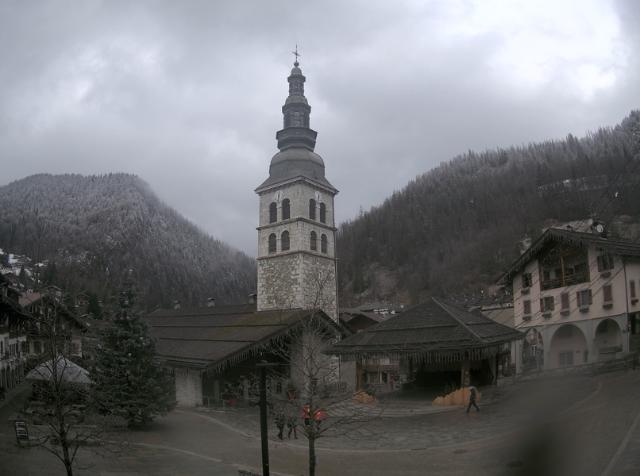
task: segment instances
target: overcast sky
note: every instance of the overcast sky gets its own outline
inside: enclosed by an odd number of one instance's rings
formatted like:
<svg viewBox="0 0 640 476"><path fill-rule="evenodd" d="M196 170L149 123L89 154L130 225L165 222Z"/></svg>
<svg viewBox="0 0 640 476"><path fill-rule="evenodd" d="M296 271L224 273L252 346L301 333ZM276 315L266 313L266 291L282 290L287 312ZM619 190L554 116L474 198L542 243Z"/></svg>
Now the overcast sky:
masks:
<svg viewBox="0 0 640 476"><path fill-rule="evenodd" d="M257 197L252 190L267 177L270 158L277 152L275 134L282 124L281 107L288 92L286 80L293 62L292 50L298 43L313 128L319 132L316 151L324 157L327 177L340 191L335 206L340 223L377 204L419 174L469 149L482 150L575 135L618 123L630 110L640 108L640 2L635 0L519 1L460 0L422 1L188 1L42 1L0 0L0 185L37 173L134 173L145 179L162 199L206 231L254 256L256 247Z"/></svg>

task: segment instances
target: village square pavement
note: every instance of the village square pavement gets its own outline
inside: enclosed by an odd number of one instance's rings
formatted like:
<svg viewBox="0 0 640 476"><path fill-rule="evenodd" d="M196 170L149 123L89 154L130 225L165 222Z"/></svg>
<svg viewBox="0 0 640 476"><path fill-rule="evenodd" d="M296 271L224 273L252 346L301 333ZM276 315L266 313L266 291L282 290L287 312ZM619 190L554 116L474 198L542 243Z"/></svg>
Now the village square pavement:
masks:
<svg viewBox="0 0 640 476"><path fill-rule="evenodd" d="M485 400L480 412L467 415L459 408L440 413L420 413L408 403L405 407L405 415L396 407L390 409L388 416L373 420L353 435L319 440L317 475L388 475L392 474L495 475L639 475L640 468L640 371L627 371L592 377L576 377L525 382L499 390L499 394ZM260 443L257 437L257 423L252 412L207 412L180 409L154 423L149 430L115 436L129 440L130 444L118 447L116 452L102 451L98 457L84 450L81 456L79 474L108 476L159 475L238 475L238 469L252 469L257 472L260 466ZM16 448L10 425L2 423L0 474L52 475L63 474L62 466L41 450ZM306 475L306 440L278 442L271 427L270 453L272 474ZM0 409L0 416L6 423L10 408Z"/></svg>

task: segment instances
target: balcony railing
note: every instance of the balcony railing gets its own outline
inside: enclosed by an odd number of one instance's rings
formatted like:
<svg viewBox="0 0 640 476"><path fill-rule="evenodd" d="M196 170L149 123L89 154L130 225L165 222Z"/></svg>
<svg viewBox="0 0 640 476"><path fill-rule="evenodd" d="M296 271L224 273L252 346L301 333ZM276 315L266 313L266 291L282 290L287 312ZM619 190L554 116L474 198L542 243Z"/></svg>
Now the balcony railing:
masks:
<svg viewBox="0 0 640 476"><path fill-rule="evenodd" d="M589 281L589 272L584 272L565 276L563 279L562 277L545 280L543 280L541 284L542 290L546 290L551 289L568 286L585 282Z"/></svg>

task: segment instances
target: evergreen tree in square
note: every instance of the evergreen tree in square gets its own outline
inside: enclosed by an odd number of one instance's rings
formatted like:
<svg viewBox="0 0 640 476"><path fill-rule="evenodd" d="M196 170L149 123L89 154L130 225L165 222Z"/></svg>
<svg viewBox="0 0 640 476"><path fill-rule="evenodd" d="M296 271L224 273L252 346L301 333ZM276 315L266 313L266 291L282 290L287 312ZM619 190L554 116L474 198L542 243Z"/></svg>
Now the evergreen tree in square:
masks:
<svg viewBox="0 0 640 476"><path fill-rule="evenodd" d="M101 412L124 418L130 427L144 426L157 416L167 414L175 405L174 380L154 361L155 349L154 341L148 336L147 326L133 309L134 294L130 285L127 290L121 293L119 301L119 309L114 317L112 325L104 332L97 350L95 364L91 373L93 381L93 397L97 406Z"/></svg>

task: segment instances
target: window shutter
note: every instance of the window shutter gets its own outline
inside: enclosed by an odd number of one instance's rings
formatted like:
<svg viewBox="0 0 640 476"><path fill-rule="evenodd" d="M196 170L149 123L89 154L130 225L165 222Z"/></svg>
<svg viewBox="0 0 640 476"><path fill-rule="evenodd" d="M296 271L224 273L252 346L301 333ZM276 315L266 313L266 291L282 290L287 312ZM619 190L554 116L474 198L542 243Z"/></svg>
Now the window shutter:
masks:
<svg viewBox="0 0 640 476"><path fill-rule="evenodd" d="M613 300L612 291L612 286L610 285L607 285L603 286L603 298L605 303L614 301Z"/></svg>

